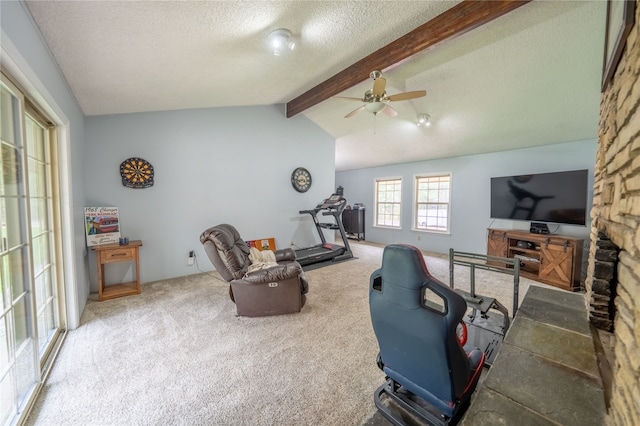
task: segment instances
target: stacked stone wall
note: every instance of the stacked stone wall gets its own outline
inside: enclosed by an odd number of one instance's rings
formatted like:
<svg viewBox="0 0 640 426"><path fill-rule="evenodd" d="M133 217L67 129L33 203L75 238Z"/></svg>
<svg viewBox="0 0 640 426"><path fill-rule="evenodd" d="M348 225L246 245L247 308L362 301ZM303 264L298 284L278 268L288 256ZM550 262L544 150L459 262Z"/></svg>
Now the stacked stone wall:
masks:
<svg viewBox="0 0 640 426"><path fill-rule="evenodd" d="M610 405L607 421L609 425L640 425L640 112L640 0L636 4L635 23L627 39L624 52L611 84L602 95L600 112L599 141L595 170L594 203L591 213L592 223L588 272L585 286L589 297L594 289L594 277L596 245L598 234L603 231L619 249L614 327L615 338L613 374Z"/></svg>
<svg viewBox="0 0 640 426"><path fill-rule="evenodd" d="M617 280L618 249L604 232L600 231L595 242L596 249L592 259L594 263L593 268L593 272L589 279L591 293L590 310L589 309L590 322L599 329L605 330L610 332L613 331L613 321L615 317L615 306L614 302L616 294Z"/></svg>

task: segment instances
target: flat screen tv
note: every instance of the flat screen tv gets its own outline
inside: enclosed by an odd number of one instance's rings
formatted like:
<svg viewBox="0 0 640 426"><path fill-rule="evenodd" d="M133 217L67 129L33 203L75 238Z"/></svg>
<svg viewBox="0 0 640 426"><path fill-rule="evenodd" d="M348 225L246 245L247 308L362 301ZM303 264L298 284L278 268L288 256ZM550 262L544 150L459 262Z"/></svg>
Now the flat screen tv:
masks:
<svg viewBox="0 0 640 426"><path fill-rule="evenodd" d="M588 174L588 170L576 170L559 172L497 177L491 178L491 218L576 225L586 225Z"/></svg>

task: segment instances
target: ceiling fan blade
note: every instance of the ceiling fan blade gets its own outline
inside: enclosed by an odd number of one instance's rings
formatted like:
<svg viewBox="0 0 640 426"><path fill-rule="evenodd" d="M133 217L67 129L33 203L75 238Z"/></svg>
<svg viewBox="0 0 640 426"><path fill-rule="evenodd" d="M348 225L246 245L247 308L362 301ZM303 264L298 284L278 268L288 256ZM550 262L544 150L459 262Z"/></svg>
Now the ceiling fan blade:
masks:
<svg viewBox="0 0 640 426"><path fill-rule="evenodd" d="M353 116L365 108L365 105L363 105L359 107L346 115L345 116L344 118L349 118Z"/></svg>
<svg viewBox="0 0 640 426"><path fill-rule="evenodd" d="M413 99L422 97L426 96L426 91L424 90L420 90L418 91L414 91L401 93L389 96L387 98L388 101L399 101Z"/></svg>
<svg viewBox="0 0 640 426"><path fill-rule="evenodd" d="M361 98L351 97L339 96L335 96L332 98L348 100L352 100L356 101L363 102L363 99Z"/></svg>
<svg viewBox="0 0 640 426"><path fill-rule="evenodd" d="M392 117L396 117L398 115L397 111L390 106L389 105L385 105L385 108L381 111L388 116Z"/></svg>
<svg viewBox="0 0 640 426"><path fill-rule="evenodd" d="M380 97L384 96L386 84L386 79L382 78L383 77L379 77L374 80L373 89L372 91L374 96Z"/></svg>

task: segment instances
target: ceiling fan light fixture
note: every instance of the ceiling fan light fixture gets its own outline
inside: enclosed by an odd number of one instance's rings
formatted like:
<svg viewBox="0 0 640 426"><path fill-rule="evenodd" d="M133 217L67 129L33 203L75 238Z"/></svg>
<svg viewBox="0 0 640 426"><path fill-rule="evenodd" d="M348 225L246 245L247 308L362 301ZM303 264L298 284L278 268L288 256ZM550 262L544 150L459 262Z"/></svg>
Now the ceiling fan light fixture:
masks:
<svg viewBox="0 0 640 426"><path fill-rule="evenodd" d="M287 49L292 50L295 48L295 42L292 38L292 34L290 30L286 29L277 29L269 33L268 38L269 43L271 48L274 55L279 56L283 50Z"/></svg>
<svg viewBox="0 0 640 426"><path fill-rule="evenodd" d="M420 126L430 126L431 124L430 116L427 114L419 114L417 118L418 118L417 125Z"/></svg>
<svg viewBox="0 0 640 426"><path fill-rule="evenodd" d="M369 112L375 115L376 114L385 108L386 104L383 102L371 102L366 104L365 105L365 109Z"/></svg>

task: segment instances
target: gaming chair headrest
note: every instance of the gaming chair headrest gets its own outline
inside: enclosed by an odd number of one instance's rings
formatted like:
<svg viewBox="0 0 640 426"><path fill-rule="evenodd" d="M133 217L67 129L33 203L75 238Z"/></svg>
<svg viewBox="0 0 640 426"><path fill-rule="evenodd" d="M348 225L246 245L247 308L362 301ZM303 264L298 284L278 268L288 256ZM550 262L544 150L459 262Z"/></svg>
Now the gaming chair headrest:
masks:
<svg viewBox="0 0 640 426"><path fill-rule="evenodd" d="M392 244L384 247L381 269L383 279L385 283L409 289L420 289L424 283L426 278L430 276L422 254L417 248L409 245L401 244Z"/></svg>
<svg viewBox="0 0 640 426"><path fill-rule="evenodd" d="M392 244L384 247L382 263L380 270L382 279L382 295L387 301L408 309L416 309L424 305L424 296L423 291L426 286L443 299L444 309L455 317L462 317L466 309L466 304L463 298L430 274L426 265L423 255L420 250L413 246L404 244Z"/></svg>
<svg viewBox="0 0 640 426"><path fill-rule="evenodd" d="M419 308L421 304L421 290L430 276L422 254L418 249L412 246L403 244L391 244L384 248L381 268L381 272L384 298L390 302L411 309Z"/></svg>

